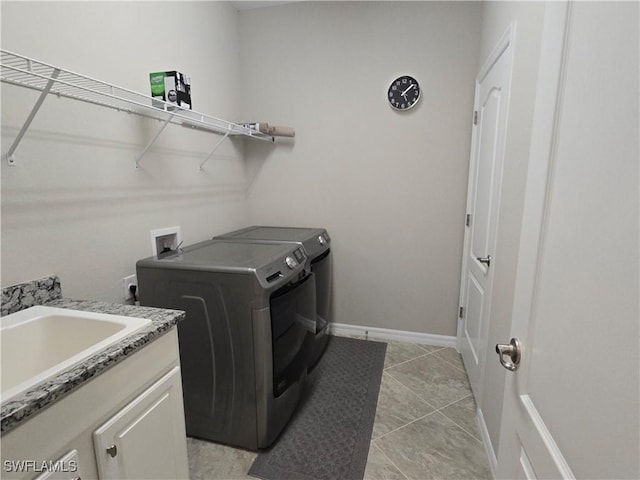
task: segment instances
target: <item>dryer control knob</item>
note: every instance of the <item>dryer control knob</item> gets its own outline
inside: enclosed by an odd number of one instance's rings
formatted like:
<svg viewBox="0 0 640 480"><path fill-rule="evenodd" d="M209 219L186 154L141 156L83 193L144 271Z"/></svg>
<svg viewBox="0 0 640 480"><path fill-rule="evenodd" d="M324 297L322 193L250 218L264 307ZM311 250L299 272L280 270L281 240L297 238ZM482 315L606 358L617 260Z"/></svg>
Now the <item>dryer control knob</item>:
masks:
<svg viewBox="0 0 640 480"><path fill-rule="evenodd" d="M319 244L324 246L326 244L326 240L323 235L319 235L318 238Z"/></svg>
<svg viewBox="0 0 640 480"><path fill-rule="evenodd" d="M287 266L291 269L294 269L298 264L296 260L292 257L291 256L287 256L285 259L285 262Z"/></svg>

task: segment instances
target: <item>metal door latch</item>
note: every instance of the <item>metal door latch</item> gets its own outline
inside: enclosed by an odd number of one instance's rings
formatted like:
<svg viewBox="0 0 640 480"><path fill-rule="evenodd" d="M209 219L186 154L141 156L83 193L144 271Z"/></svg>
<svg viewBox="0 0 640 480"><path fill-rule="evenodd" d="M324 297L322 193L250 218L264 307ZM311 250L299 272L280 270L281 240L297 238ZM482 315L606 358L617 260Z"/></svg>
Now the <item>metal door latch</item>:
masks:
<svg viewBox="0 0 640 480"><path fill-rule="evenodd" d="M106 451L112 458L116 456L117 454L117 446L114 444L112 445L106 449Z"/></svg>
<svg viewBox="0 0 640 480"><path fill-rule="evenodd" d="M489 269L491 262L491 255L487 255L486 257L477 257L477 259L479 262L485 264Z"/></svg>
<svg viewBox="0 0 640 480"><path fill-rule="evenodd" d="M495 349L499 357L500 362L503 367L512 372L518 369L521 357L521 347L520 343L517 338L512 338L509 344L497 344ZM505 360L504 357L508 355L512 361Z"/></svg>

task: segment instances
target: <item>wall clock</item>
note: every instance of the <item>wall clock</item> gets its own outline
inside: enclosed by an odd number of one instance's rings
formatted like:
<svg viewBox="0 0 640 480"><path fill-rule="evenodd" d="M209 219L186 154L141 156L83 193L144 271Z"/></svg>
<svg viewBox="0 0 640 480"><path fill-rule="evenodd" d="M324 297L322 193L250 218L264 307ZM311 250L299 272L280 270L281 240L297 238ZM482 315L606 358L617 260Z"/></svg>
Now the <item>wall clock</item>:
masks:
<svg viewBox="0 0 640 480"><path fill-rule="evenodd" d="M410 109L415 106L420 98L421 94L419 83L412 76L404 75L394 80L389 86L387 98L390 105L395 109L403 111Z"/></svg>

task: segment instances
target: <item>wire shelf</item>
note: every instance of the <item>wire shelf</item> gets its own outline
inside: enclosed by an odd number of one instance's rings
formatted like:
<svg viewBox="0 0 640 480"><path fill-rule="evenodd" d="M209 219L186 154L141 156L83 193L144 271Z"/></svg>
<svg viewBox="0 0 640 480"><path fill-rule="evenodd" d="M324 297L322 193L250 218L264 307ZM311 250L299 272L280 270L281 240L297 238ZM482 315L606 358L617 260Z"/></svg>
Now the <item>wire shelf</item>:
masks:
<svg viewBox="0 0 640 480"><path fill-rule="evenodd" d="M228 136L244 136L260 140L274 142L273 137L247 127L212 116L175 106L143 94L114 85L24 56L0 49L0 80L5 83L19 86L43 92L39 104L47 94L52 94L150 118L165 122L208 131ZM25 131L39 107L37 103L32 114L23 128ZM8 154L9 158L18 144L14 144ZM24 133L20 131L18 142Z"/></svg>

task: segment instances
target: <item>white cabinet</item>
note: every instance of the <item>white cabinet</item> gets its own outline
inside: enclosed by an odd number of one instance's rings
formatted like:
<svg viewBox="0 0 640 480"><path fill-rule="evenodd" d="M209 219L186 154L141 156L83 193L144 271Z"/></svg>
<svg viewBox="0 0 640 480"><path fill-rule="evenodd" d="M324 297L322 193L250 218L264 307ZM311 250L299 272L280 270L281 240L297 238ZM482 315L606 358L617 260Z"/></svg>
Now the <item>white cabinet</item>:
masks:
<svg viewBox="0 0 640 480"><path fill-rule="evenodd" d="M50 476L43 476L38 480L77 479L173 479L188 478L188 465L177 333L175 326L169 331L109 369L87 382L65 397L41 411L14 429L2 435L2 470L0 474L3 480L18 479L31 480L38 475L49 473L42 465L54 465L72 452L74 464ZM107 451L113 444L115 456L111 457Z"/></svg>
<svg viewBox="0 0 640 480"><path fill-rule="evenodd" d="M48 464L48 470L37 477L33 480L82 480L79 462L78 453L75 449L53 462Z"/></svg>
<svg viewBox="0 0 640 480"><path fill-rule="evenodd" d="M183 413L180 370L178 366L173 369L95 431L93 437L99 474L100 479L173 479L188 478L186 439Z"/></svg>

